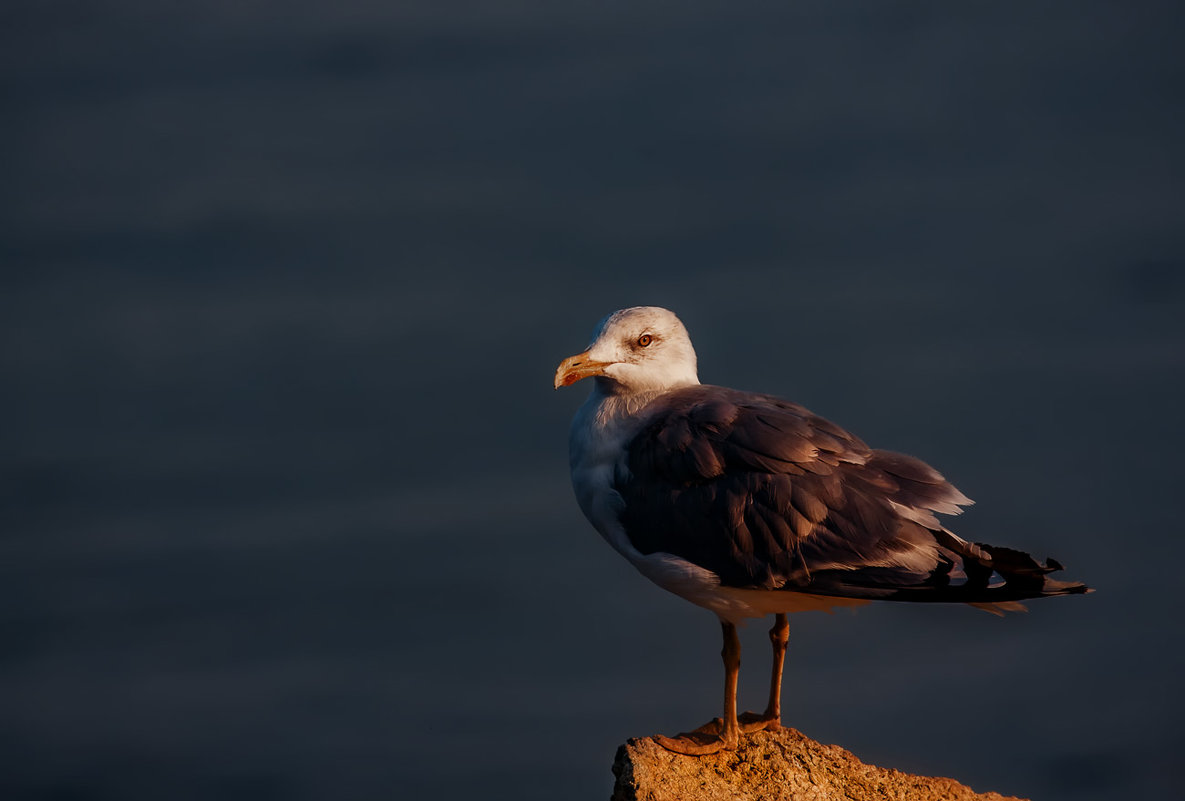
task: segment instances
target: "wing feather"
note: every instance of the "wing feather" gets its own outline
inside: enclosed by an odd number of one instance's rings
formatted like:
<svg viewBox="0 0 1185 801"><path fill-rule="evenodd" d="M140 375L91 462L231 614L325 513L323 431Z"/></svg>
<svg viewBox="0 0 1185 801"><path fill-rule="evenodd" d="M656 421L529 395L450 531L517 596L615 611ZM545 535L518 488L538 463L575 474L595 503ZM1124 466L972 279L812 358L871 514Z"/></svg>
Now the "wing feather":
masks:
<svg viewBox="0 0 1185 801"><path fill-rule="evenodd" d="M1043 575L1058 564L1043 565L1022 552L968 544L940 526L933 513L954 514L971 501L926 463L904 454L869 449L861 440L801 407L772 397L709 386L696 386L667 393L652 403L637 434L630 441L614 483L624 502L619 518L632 544L642 553L670 552L718 575L723 586L792 590L849 597L999 602L1042 593ZM1013 596L986 593L993 570L1016 579Z"/></svg>

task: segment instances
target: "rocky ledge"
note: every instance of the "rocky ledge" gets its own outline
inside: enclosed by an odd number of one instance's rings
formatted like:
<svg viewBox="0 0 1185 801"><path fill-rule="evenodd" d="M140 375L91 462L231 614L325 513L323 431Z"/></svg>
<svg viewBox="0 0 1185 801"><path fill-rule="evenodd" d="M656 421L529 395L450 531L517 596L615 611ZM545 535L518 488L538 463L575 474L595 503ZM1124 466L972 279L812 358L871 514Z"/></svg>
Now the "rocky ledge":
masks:
<svg viewBox="0 0 1185 801"><path fill-rule="evenodd" d="M992 792L978 793L952 779L923 777L865 764L839 746L821 744L791 728L743 736L738 750L699 757L682 756L663 749L650 738L632 739L618 749L613 768L616 780L612 801L832 801L1023 801Z"/></svg>

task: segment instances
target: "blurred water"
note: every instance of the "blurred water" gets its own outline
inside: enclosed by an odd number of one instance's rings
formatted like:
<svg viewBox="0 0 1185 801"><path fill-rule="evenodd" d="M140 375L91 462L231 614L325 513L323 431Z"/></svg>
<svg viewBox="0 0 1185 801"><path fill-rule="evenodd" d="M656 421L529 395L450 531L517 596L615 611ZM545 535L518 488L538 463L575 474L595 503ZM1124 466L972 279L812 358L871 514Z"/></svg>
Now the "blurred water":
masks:
<svg viewBox="0 0 1185 801"><path fill-rule="evenodd" d="M1176 635L1185 369L1185 174L1180 11L1168 4L762 4L586 3L570 4L13 2L0 9L0 372L3 376L0 703L0 788L7 799L440 797L604 798L614 746L629 736L675 731L715 714L719 696L718 631L709 615L651 587L597 539L572 502L566 471L566 427L584 389L551 393L554 364L583 346L597 318L619 306L655 302L678 310L693 333L705 381L788 395L881 446L925 457L980 503L956 527L963 535L1055 555L1100 592L1046 603L1004 621L963 609L878 608L793 621L786 722L876 763L1041 799L1163 797L1180 787L1182 647ZM742 701L759 703L766 674L763 625L746 630Z"/></svg>

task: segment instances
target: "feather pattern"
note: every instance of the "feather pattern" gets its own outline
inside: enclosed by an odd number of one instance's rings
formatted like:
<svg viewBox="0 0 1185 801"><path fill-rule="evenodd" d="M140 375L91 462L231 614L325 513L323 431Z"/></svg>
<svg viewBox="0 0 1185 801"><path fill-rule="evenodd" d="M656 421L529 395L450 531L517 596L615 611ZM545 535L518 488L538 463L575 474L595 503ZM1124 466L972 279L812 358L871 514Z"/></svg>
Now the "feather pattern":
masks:
<svg viewBox="0 0 1185 801"><path fill-rule="evenodd" d="M722 588L782 590L845 598L922 601L955 601L1004 607L1026 598L1086 591L1083 585L1050 580L1046 575L1061 567L1054 559L1042 564L1019 550L967 543L942 527L935 514L956 514L971 501L928 464L903 454L871 449L858 438L800 406L777 398L711 386L695 385L664 392L639 412L639 429L626 443L611 485L623 501L617 516L633 548L642 554L669 553L716 575Z"/></svg>

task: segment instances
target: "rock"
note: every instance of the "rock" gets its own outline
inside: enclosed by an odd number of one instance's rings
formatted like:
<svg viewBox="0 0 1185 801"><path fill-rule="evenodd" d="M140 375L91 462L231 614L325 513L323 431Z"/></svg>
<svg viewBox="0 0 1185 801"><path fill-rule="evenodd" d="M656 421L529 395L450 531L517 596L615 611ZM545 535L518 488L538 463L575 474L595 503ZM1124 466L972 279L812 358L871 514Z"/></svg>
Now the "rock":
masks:
<svg viewBox="0 0 1185 801"><path fill-rule="evenodd" d="M616 780L612 801L817 801L1022 801L995 793L977 793L952 779L923 777L865 764L839 746L821 744L788 727L775 732L759 732L742 737L738 750L697 757L683 756L665 750L650 738L632 739L618 749L613 768Z"/></svg>

